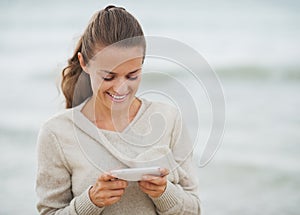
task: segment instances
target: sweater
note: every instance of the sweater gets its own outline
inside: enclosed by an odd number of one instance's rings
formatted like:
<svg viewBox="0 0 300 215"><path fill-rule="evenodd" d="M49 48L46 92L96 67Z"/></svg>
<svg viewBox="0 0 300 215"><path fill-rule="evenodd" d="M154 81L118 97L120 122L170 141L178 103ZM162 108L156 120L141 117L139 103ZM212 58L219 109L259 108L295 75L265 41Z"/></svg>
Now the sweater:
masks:
<svg viewBox="0 0 300 215"><path fill-rule="evenodd" d="M78 106L63 111L55 115L45 122L40 129L37 144L37 154L38 164L36 180L36 191L38 199L37 208L40 214L45 215L54 214L58 215L69 214L73 215L114 214L143 214L147 215L156 214L200 214L200 202L198 196L198 181L192 159L192 152L193 146L187 135L181 120L180 114L176 108L170 105L158 102L151 102L145 99L141 99L142 103L136 115L130 124L121 132L110 131L98 128L89 119L85 117L81 111L86 101ZM114 204L100 208L93 204L89 197L88 191L102 173L115 169L135 167L146 167L149 166L158 166L168 168L170 172L167 178L167 185L163 194L156 198L152 198L140 190L137 182L128 182L128 186L120 200Z"/></svg>

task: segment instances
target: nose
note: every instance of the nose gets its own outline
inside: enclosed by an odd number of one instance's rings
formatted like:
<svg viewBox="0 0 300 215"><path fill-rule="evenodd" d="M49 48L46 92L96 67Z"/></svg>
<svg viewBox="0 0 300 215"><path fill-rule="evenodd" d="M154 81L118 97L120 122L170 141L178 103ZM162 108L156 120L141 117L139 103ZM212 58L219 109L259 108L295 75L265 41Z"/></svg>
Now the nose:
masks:
<svg viewBox="0 0 300 215"><path fill-rule="evenodd" d="M118 79L116 79L114 84L113 87L114 92L116 92L118 94L122 95L128 93L128 86L127 81L120 78Z"/></svg>

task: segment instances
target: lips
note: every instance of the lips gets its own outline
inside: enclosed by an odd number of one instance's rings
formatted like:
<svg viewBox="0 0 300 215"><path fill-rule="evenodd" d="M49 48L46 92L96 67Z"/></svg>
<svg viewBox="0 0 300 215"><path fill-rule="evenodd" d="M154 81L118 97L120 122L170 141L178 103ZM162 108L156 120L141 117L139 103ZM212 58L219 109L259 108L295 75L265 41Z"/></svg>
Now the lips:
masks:
<svg viewBox="0 0 300 215"><path fill-rule="evenodd" d="M126 101L126 99L129 94L130 93L122 94L123 95L119 94L113 94L109 92L106 92L107 94L113 102L123 102L125 99Z"/></svg>

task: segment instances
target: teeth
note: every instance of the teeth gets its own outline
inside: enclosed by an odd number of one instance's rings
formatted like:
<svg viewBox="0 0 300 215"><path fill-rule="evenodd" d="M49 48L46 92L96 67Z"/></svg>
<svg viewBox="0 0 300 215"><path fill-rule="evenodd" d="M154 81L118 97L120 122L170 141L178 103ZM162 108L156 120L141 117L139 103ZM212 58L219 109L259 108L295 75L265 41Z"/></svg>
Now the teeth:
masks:
<svg viewBox="0 0 300 215"><path fill-rule="evenodd" d="M125 95L120 96L111 94L109 94L115 99L120 100L125 98L127 96Z"/></svg>

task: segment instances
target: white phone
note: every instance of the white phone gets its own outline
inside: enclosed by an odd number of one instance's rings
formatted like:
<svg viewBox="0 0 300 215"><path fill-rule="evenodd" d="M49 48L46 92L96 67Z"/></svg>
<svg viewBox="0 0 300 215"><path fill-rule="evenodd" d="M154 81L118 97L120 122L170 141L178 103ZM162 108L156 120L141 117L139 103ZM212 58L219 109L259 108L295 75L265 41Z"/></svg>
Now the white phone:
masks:
<svg viewBox="0 0 300 215"><path fill-rule="evenodd" d="M159 176L161 175L160 168L161 167L147 167L143 168L131 168L114 170L110 171L111 175L112 175L117 178L129 181L138 181L142 180L143 175L150 175Z"/></svg>

